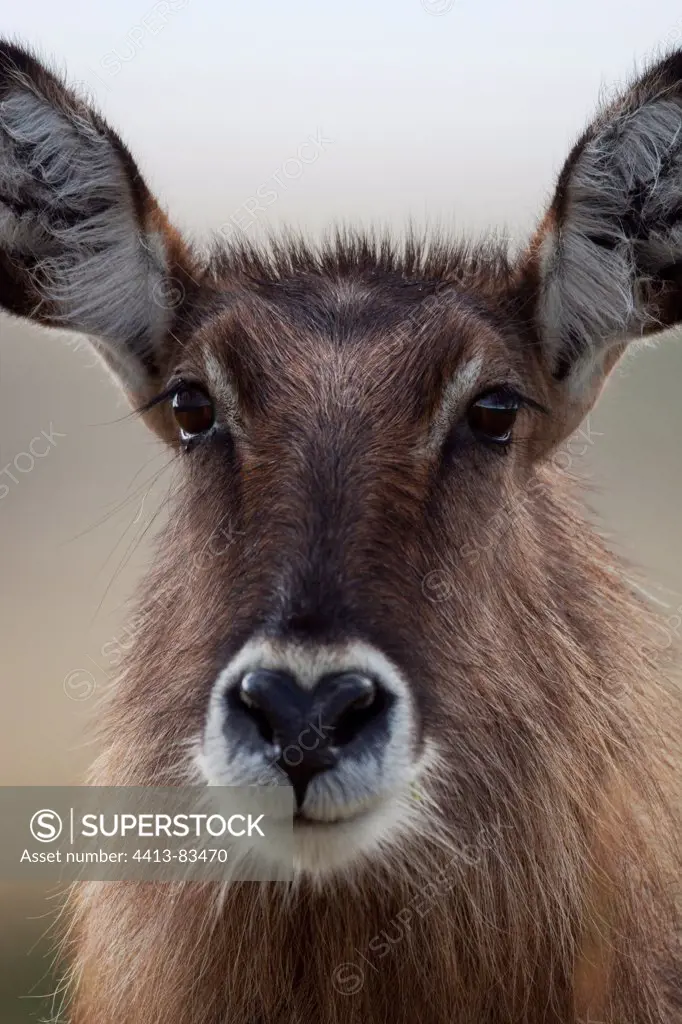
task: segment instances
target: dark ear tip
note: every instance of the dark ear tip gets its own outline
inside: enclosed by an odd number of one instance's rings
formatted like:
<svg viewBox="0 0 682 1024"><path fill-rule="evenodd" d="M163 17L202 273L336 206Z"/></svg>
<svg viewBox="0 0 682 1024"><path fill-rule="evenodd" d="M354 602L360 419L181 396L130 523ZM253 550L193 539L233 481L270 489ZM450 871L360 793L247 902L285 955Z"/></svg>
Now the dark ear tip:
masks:
<svg viewBox="0 0 682 1024"><path fill-rule="evenodd" d="M45 58L41 57L27 46L0 37L0 99L11 91L19 88L32 89L56 106L66 110L79 104L79 99L66 83L64 75Z"/></svg>
<svg viewBox="0 0 682 1024"><path fill-rule="evenodd" d="M76 114L81 121L88 121L120 151L122 157L136 174L136 169L130 156L117 134L109 128L90 99L82 95L76 86L68 82L66 77L53 62L39 55L29 47L0 37L0 100L14 91L21 90L32 91L54 109L72 120Z"/></svg>
<svg viewBox="0 0 682 1024"><path fill-rule="evenodd" d="M635 83L635 87L645 92L652 90L659 91L661 87L669 88L682 85L682 47L676 47L656 61L647 69L639 81Z"/></svg>
<svg viewBox="0 0 682 1024"><path fill-rule="evenodd" d="M0 83L4 84L7 79L14 79L17 74L33 79L37 76L51 75L45 65L29 47L20 45L4 38L0 38Z"/></svg>

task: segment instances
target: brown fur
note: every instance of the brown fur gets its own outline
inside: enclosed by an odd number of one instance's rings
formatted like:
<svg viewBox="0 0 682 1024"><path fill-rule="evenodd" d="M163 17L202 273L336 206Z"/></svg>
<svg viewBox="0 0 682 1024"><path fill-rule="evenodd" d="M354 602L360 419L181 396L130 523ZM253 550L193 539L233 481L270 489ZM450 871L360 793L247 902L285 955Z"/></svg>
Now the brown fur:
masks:
<svg viewBox="0 0 682 1024"><path fill-rule="evenodd" d="M239 478L228 457L198 459L181 493L177 519L160 543L158 562L139 605L147 617L125 675L106 704L105 752L92 778L99 784L176 782L183 778L182 741L199 731L217 650L223 663L268 604L270 558L285 548L305 575L307 551L296 543L309 491L311 445L336 429L338 450L353 452L341 470L357 519L340 499L336 511L344 525L343 576L357 585L333 596L349 617L372 614L370 629L414 679L427 679L419 693L422 735L436 737L445 758L440 772L427 783L435 809L429 832L365 875L316 888L302 881L291 893L256 883L228 886L220 905L214 886L91 885L75 894L75 946L79 979L73 1024L214 1024L378 1021L415 1022L604 1021L633 1024L674 1021L672 872L674 836L664 788L674 741L666 732L679 714L665 680L669 663L647 633L647 617L575 504L563 449L547 449L562 433L560 406L526 338L499 328L488 290L497 281L499 302L517 303L520 284L501 259L442 252L437 264L403 267L384 256L371 263L357 238L324 255L325 266L263 265L255 253L234 253L213 271L232 300L183 350L183 362L198 369L207 347L235 373L249 354L242 392L249 419ZM507 457L456 450L450 468L411 462L425 415L449 366L483 349L490 379L514 366L552 409L552 419L530 416ZM236 536L223 555L187 583L186 570L227 509ZM425 598L424 577L435 568L449 584L438 602ZM449 278L457 281L458 297L445 296L417 310L424 293L442 295ZM356 966L365 973L358 993L338 991ZM344 303L332 300L343 281Z"/></svg>

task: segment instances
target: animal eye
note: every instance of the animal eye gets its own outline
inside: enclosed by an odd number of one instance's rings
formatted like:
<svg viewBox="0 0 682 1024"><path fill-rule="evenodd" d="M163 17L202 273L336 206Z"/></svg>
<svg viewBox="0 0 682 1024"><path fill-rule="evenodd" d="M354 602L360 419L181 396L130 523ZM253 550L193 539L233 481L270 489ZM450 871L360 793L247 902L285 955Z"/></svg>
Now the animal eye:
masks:
<svg viewBox="0 0 682 1024"><path fill-rule="evenodd" d="M510 390L498 389L480 396L470 407L468 413L468 423L473 432L483 440L503 445L511 440L512 430L519 410L523 404L521 398Z"/></svg>
<svg viewBox="0 0 682 1024"><path fill-rule="evenodd" d="M215 419L215 412L213 402L205 390L198 386L184 384L179 386L172 397L171 406L176 421L181 429L183 438L189 439L206 432L213 426Z"/></svg>

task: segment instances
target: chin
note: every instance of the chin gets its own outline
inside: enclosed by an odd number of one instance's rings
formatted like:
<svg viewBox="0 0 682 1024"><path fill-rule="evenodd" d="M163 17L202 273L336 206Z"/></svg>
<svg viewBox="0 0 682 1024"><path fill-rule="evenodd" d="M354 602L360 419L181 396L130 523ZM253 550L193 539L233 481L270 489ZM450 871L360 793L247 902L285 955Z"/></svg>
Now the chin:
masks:
<svg viewBox="0 0 682 1024"><path fill-rule="evenodd" d="M431 770L439 759L429 743L420 759L413 763L405 760L392 786L375 793L367 787L354 795L342 773L335 771L319 776L310 787L303 805L294 812L292 837L281 843L271 844L259 854L268 877L297 882L306 880L316 887L326 884L335 878L358 879L378 865L390 864L414 840L431 833L437 809L427 797L425 785ZM192 757L194 780L209 786L254 786L253 773L234 770L235 765L217 764L198 743ZM278 773L265 780L261 766L259 785L282 785L282 777Z"/></svg>
<svg viewBox="0 0 682 1024"><path fill-rule="evenodd" d="M371 806L357 812L352 817L341 817L333 821L328 821L297 815L294 820L293 832L294 876L322 882L339 875L355 875L370 867L372 863L385 861L390 858L392 850L401 845L410 835L418 830L418 815L409 810L409 793L400 798L396 796L380 798Z"/></svg>

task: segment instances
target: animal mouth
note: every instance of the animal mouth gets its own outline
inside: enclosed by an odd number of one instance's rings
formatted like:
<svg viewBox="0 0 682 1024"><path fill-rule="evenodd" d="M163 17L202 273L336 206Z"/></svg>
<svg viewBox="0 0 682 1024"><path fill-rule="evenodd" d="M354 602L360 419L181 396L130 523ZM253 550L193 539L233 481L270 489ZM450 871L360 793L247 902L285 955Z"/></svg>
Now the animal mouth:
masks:
<svg viewBox="0 0 682 1024"><path fill-rule="evenodd" d="M415 717L410 689L400 670L377 647L355 640L336 645L307 645L255 635L228 663L214 681L198 759L200 770L209 783L220 785L292 786L293 794L293 831L297 862L302 870L323 873L353 861L360 853L370 853L386 835L400 832L413 820L406 792L415 769Z"/></svg>
<svg viewBox="0 0 682 1024"><path fill-rule="evenodd" d="M318 828L332 827L338 824L355 820L362 815L363 811L348 817L337 816L339 817L325 819L312 817L304 812L297 812L294 816L294 826L299 828L308 827Z"/></svg>
<svg viewBox="0 0 682 1024"><path fill-rule="evenodd" d="M340 819L325 820L313 818L302 812L297 812L294 816L294 828L301 828L310 827L318 829L335 825Z"/></svg>
<svg viewBox="0 0 682 1024"><path fill-rule="evenodd" d="M353 825L367 819L385 800L385 795L377 794L372 798L368 799L361 805L357 805L351 808L339 806L335 814L333 809L327 807L325 816L318 816L302 807L298 808L294 814L293 822L295 831L309 828L320 831L325 829L332 830L344 825Z"/></svg>

